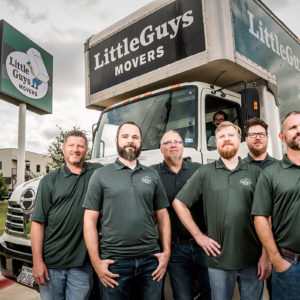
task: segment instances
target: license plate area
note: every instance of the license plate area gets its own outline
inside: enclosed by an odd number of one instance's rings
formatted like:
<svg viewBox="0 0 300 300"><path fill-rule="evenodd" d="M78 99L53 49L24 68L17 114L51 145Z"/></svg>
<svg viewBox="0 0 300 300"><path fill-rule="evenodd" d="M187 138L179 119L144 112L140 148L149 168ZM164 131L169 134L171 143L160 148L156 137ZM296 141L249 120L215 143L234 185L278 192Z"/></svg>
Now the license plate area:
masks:
<svg viewBox="0 0 300 300"><path fill-rule="evenodd" d="M17 278L17 282L24 285L28 286L32 288L34 287L34 279L32 275L32 268L26 266L22 266L22 269L20 273Z"/></svg>

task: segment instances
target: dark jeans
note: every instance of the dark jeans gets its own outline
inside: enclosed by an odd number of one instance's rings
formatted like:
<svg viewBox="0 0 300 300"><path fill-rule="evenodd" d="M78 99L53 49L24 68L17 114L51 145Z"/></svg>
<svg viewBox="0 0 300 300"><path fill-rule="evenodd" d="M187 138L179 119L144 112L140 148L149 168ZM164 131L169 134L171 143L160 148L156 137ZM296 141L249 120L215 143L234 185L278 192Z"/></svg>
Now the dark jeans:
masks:
<svg viewBox="0 0 300 300"><path fill-rule="evenodd" d="M283 258L292 263L289 269L283 272L276 272L273 268L272 275L272 300L300 300L300 262L295 263L290 259L285 257Z"/></svg>
<svg viewBox="0 0 300 300"><path fill-rule="evenodd" d="M175 300L183 299L186 300L190 299L194 299L195 284L195 280L199 286L198 292L202 293L198 299L211 299L210 294L210 285L209 281L208 270L206 266L206 254L203 249L199 246L195 246L183 244L175 244L172 249L171 256L168 267L169 274L173 292L173 296Z"/></svg>
<svg viewBox="0 0 300 300"><path fill-rule="evenodd" d="M157 300L161 298L162 288L162 279L160 282L154 281L151 275L158 266L158 259L152 254L134 258L116 259L114 264L110 265L109 270L113 273L118 274L121 276L115 279L119 285L112 288L108 287L104 287L100 280L100 290L101 300L113 300L130 299L134 290L134 295L137 299L150 300Z"/></svg>

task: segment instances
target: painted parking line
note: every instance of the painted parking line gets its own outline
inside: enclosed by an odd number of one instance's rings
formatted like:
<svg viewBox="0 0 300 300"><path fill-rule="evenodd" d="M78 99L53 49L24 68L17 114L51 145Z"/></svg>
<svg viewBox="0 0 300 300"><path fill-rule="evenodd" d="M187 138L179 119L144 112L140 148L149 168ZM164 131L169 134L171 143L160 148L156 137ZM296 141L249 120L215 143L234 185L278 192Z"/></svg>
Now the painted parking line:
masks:
<svg viewBox="0 0 300 300"><path fill-rule="evenodd" d="M0 290L1 290L13 284L14 284L14 282L8 279L1 275L0 276Z"/></svg>

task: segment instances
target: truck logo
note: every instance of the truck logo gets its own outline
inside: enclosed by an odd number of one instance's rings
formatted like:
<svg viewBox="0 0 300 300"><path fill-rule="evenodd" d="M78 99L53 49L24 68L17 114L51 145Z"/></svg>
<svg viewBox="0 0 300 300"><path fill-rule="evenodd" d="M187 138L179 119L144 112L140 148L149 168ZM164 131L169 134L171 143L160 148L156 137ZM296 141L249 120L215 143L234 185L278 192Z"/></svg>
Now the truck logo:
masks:
<svg viewBox="0 0 300 300"><path fill-rule="evenodd" d="M16 51L12 52L7 56L6 63L6 70L9 78L17 90L18 90L24 95L30 98L35 99L39 99L43 98L46 94L48 90L48 86L49 76L44 63L41 55L39 51L34 48L30 48L26 52Z"/></svg>

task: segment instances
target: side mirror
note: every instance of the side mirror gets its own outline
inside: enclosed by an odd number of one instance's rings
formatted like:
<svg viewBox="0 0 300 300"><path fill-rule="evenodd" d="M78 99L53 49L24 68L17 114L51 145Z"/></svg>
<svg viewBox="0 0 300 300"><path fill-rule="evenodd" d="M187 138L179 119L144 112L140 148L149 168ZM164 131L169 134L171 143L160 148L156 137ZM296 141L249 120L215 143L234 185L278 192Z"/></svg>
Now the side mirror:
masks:
<svg viewBox="0 0 300 300"><path fill-rule="evenodd" d="M254 88L250 88L242 90L241 95L241 102L242 118L242 122L243 126L246 121L255 117L260 118L260 101L259 97L258 90Z"/></svg>

